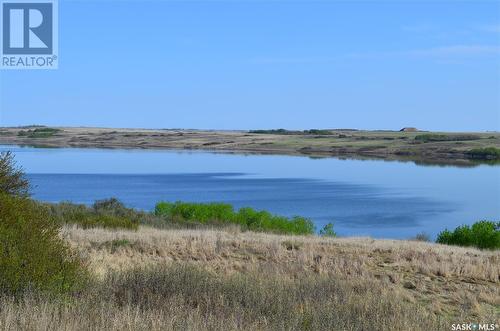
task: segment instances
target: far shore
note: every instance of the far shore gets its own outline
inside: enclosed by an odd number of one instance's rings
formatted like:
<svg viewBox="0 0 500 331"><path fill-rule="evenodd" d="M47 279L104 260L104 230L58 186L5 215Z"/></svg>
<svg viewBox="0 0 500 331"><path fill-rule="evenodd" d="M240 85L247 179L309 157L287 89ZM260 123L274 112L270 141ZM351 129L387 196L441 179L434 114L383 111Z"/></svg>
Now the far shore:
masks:
<svg viewBox="0 0 500 331"><path fill-rule="evenodd" d="M482 155L478 157L471 152L485 149L500 150L500 132L466 132L388 131L382 130L370 131L343 129L309 130L303 131L271 130L239 131L207 130L173 129L133 129L29 126L31 127L8 127L0 128L0 144L11 145L60 148L64 147L85 148L163 149L176 149L242 153L288 155L297 155L315 157L333 157L363 159L377 159L407 161L423 164L472 166L483 163L498 163L498 156Z"/></svg>

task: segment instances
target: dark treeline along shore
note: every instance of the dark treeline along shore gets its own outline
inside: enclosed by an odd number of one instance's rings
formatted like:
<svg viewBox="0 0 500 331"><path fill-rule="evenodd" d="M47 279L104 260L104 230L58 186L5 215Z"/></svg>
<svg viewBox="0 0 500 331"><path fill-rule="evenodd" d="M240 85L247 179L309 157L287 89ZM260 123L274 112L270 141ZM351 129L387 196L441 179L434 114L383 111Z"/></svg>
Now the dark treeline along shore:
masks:
<svg viewBox="0 0 500 331"><path fill-rule="evenodd" d="M10 144L22 146L55 147L125 148L160 149L190 149L229 152L293 155L305 155L313 157L326 157L331 156L351 158L364 158L407 161L411 161L421 164L472 166L479 164L497 164L500 160L500 132L467 133L431 132L413 130L395 131L367 131L347 129L313 129L301 131L294 131L282 129L270 130L232 131L168 129L118 129L104 128L27 126L27 127L0 128L0 144Z"/></svg>

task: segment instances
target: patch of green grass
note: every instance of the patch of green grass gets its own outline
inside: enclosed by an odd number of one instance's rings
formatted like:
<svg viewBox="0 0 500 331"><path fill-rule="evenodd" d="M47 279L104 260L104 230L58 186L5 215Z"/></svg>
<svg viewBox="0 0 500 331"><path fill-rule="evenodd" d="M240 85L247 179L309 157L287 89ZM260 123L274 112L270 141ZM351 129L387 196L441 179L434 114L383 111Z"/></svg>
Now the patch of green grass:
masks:
<svg viewBox="0 0 500 331"><path fill-rule="evenodd" d="M500 150L499 148L491 147L487 147L485 148L478 148L470 150L467 154L468 154L470 158L474 159L483 160L499 160L500 158Z"/></svg>
<svg viewBox="0 0 500 331"><path fill-rule="evenodd" d="M18 132L18 136L22 137L33 138L48 138L53 136L57 133L61 131L60 129L51 128L47 128L43 127L45 128L38 128L31 130L22 130Z"/></svg>
<svg viewBox="0 0 500 331"><path fill-rule="evenodd" d="M434 134L428 133L430 134L421 134L414 137L415 141L424 143L429 142L434 142L457 141L465 141L476 140L481 139L481 137L476 135L461 135L455 134L451 135L443 134Z"/></svg>
<svg viewBox="0 0 500 331"><path fill-rule="evenodd" d="M475 222L472 226L465 225L458 227L453 231L445 230L438 235L437 242L442 244L462 246L471 246L483 249L500 249L500 222L484 221Z"/></svg>
<svg viewBox="0 0 500 331"><path fill-rule="evenodd" d="M231 205L222 203L211 203L205 204L201 203L167 202L159 202L155 208L155 215L164 217L168 220L174 222L187 222L214 223L227 223L238 224L244 229L255 231L262 231L285 234L291 234L302 235L314 233L314 224L308 219L297 216L289 218L272 214L266 211L257 211L251 208L246 207L235 211Z"/></svg>

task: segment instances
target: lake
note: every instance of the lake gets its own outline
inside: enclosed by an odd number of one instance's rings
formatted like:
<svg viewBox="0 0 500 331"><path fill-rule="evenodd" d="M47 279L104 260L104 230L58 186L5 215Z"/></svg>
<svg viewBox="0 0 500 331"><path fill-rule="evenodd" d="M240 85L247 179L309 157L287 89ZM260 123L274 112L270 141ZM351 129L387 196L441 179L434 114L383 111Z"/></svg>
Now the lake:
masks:
<svg viewBox="0 0 500 331"><path fill-rule="evenodd" d="M130 207L151 210L159 200L169 201L226 202L238 207L248 206L287 216L299 215L311 218L318 228L332 221L339 236L370 236L378 238L408 238L424 231L433 237L444 228L451 228L483 219L500 220L500 167L484 165L472 168L420 166L410 162L344 160L333 158L313 158L294 156L224 154L194 151L178 151L63 148L59 149L0 146L0 151L10 150L15 153L18 164L24 168L34 186L33 195L35 199L51 202L67 201L89 204L98 199L116 197Z"/></svg>

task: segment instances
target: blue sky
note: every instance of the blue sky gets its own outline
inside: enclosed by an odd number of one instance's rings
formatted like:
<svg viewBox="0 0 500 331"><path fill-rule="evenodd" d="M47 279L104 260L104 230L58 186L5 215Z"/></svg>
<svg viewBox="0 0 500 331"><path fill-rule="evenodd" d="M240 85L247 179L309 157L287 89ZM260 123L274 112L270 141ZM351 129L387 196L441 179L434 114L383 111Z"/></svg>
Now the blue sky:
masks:
<svg viewBox="0 0 500 331"><path fill-rule="evenodd" d="M81 126L224 129L283 128L297 129L324 128L397 129L406 125L430 130L463 131L500 130L500 2L459 1L423 2L369 1L160 1L81 1L59 0L59 69L51 71L0 71L0 126L35 124Z"/></svg>

